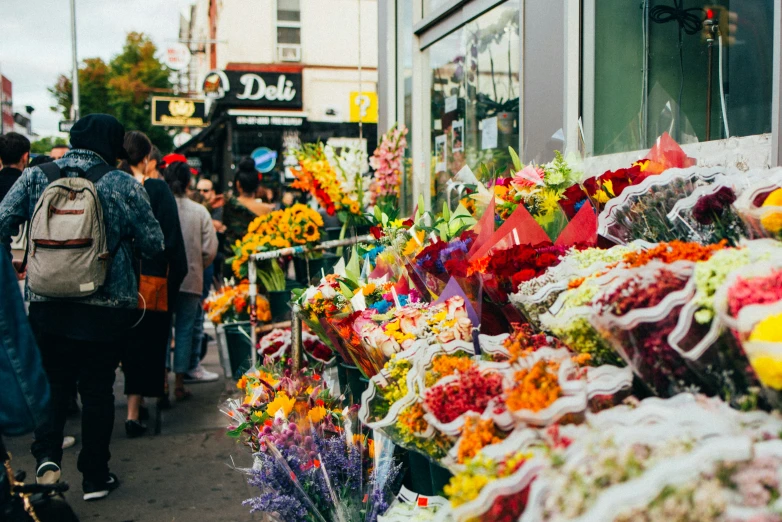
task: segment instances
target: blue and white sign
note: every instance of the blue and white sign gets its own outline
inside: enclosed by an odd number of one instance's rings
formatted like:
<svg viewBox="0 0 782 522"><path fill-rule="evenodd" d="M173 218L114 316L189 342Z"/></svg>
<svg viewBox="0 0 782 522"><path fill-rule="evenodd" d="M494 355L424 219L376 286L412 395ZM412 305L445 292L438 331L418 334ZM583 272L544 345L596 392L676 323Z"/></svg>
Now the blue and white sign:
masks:
<svg viewBox="0 0 782 522"><path fill-rule="evenodd" d="M278 153L277 152L265 147L259 147L252 152L251 155L255 163L256 169L262 173L268 173L275 167Z"/></svg>

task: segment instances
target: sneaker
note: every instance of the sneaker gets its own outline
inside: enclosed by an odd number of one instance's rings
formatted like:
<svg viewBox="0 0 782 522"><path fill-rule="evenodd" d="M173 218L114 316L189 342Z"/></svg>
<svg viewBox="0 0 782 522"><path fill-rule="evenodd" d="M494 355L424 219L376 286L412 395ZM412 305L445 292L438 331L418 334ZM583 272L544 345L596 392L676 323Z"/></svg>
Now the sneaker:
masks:
<svg viewBox="0 0 782 522"><path fill-rule="evenodd" d="M147 426L138 421L134 420L126 420L125 424L125 428L126 434L128 438L136 438L141 436L147 431Z"/></svg>
<svg viewBox="0 0 782 522"><path fill-rule="evenodd" d="M218 373L211 372L205 369L200 365L193 370L184 375L184 382L190 384L210 382L218 381L219 377Z"/></svg>
<svg viewBox="0 0 782 522"><path fill-rule="evenodd" d="M61 476L61 468L56 462L45 460L40 462L36 472L36 484L49 485L58 483Z"/></svg>
<svg viewBox="0 0 782 522"><path fill-rule="evenodd" d="M112 473L108 473L108 479L101 481L93 481L85 479L83 482L83 500L88 501L98 500L108 496L110 492L118 488L120 484L118 477Z"/></svg>
<svg viewBox="0 0 782 522"><path fill-rule="evenodd" d="M62 449L67 449L74 446L76 441L74 436L64 436L63 440Z"/></svg>

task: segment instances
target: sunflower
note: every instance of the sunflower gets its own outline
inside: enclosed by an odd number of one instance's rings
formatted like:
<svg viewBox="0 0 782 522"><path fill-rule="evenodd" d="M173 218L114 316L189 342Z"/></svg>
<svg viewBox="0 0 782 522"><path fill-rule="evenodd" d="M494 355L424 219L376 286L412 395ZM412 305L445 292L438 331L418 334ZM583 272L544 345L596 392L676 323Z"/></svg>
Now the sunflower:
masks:
<svg viewBox="0 0 782 522"><path fill-rule="evenodd" d="M308 242L315 242L320 239L320 234L315 224L313 223L308 223L304 228L304 239Z"/></svg>
<svg viewBox="0 0 782 522"><path fill-rule="evenodd" d="M354 201L350 203L349 211L354 214L359 214L361 209L359 203L356 201Z"/></svg>

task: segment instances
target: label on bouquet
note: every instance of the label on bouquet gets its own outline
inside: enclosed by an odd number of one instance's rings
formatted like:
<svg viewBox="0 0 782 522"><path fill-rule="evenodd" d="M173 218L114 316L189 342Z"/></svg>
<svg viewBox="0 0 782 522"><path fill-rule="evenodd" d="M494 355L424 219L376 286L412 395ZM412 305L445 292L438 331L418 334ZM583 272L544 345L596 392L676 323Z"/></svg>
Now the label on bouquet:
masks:
<svg viewBox="0 0 782 522"><path fill-rule="evenodd" d="M350 301L354 311L362 311L367 308L366 301L363 292L359 289Z"/></svg>
<svg viewBox="0 0 782 522"><path fill-rule="evenodd" d="M439 496L430 496L420 495L408 489L404 486L402 486L398 495L397 494L397 499L401 502L411 505L415 505L421 508L430 508L435 507L440 508L449 504L448 500Z"/></svg>

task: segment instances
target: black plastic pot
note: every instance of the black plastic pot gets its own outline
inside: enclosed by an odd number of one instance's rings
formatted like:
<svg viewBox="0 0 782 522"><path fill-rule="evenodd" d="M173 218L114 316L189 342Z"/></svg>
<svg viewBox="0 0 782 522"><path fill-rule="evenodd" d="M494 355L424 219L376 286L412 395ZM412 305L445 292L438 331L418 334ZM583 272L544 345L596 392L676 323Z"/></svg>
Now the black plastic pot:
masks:
<svg viewBox="0 0 782 522"><path fill-rule="evenodd" d="M250 337L251 333L251 326L249 322L241 322L239 323L232 323L224 325L225 336L232 377L238 380L251 366L251 355L252 345Z"/></svg>
<svg viewBox="0 0 782 522"><path fill-rule="evenodd" d="M291 309L290 304L291 298L291 294L290 290L284 290L282 291L271 291L268 293L268 297L271 313L271 318L272 322L279 322L289 320L291 317Z"/></svg>

